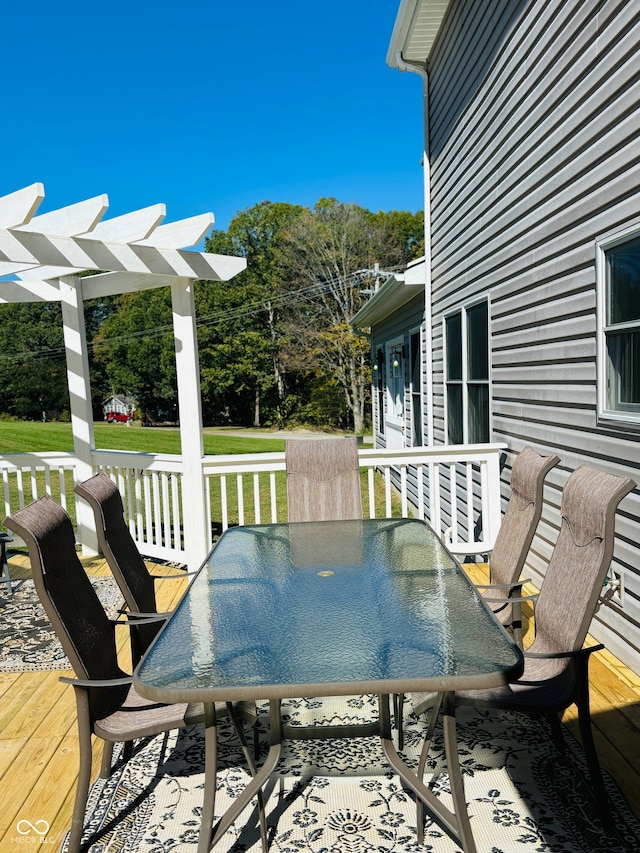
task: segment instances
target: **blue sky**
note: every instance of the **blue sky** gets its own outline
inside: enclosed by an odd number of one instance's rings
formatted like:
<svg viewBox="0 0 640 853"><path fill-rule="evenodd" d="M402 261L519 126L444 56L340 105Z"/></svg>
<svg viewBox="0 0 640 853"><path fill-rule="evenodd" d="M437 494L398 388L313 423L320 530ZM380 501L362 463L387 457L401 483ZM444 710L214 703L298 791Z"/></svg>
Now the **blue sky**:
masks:
<svg viewBox="0 0 640 853"><path fill-rule="evenodd" d="M400 0L323 0L316 2L237 0L129 0L95 4L33 0L3 7L3 109L5 120L0 147L0 196L40 180L46 194L40 213L103 193L110 197L109 217L162 201L167 205L167 222L210 211L215 214L217 228L226 229L234 213L265 200L312 205L324 195L375 210L422 209L422 171L421 84L418 76L392 70L384 62Z"/></svg>

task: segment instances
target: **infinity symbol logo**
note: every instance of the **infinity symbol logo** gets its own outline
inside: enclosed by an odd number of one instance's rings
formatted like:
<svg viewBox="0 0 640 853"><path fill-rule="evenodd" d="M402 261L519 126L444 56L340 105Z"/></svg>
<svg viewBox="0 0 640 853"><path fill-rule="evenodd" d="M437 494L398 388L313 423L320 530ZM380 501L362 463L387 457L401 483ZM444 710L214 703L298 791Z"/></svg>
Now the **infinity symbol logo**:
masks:
<svg viewBox="0 0 640 853"><path fill-rule="evenodd" d="M29 820L22 819L17 824L16 829L21 835L25 835L32 831L37 834L43 836L48 833L50 826L46 820L39 820L32 824Z"/></svg>

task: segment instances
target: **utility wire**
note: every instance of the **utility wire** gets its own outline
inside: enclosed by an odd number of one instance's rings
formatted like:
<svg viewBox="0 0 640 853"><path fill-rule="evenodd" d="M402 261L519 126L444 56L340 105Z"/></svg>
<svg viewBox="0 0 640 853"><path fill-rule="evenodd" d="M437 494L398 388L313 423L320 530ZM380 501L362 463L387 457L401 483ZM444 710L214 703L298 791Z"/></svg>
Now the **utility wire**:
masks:
<svg viewBox="0 0 640 853"><path fill-rule="evenodd" d="M196 327L214 326L230 320L238 320L249 317L273 307L278 307L283 304L294 304L313 301L312 297L328 289L335 284L352 279L359 279L364 271L359 270L346 276L345 279L332 278L321 282L317 282L292 292L288 291L263 301L235 307L196 319ZM93 350L97 347L152 337L159 337L174 331L171 323L103 339L96 344L88 344L88 349ZM0 354L0 362L17 363L46 358L63 358L67 350L63 347L12 354Z"/></svg>

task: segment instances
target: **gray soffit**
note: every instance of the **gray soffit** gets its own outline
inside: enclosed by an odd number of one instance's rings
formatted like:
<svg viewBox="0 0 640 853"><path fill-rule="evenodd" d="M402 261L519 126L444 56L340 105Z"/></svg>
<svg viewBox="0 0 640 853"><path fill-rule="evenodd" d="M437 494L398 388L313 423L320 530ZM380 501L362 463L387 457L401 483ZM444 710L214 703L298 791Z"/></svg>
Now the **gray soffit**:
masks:
<svg viewBox="0 0 640 853"><path fill-rule="evenodd" d="M387 64L393 68L398 68L398 57L405 61L426 65L431 51L451 0L402 0L399 8L386 59Z"/></svg>
<svg viewBox="0 0 640 853"><path fill-rule="evenodd" d="M398 275L389 278L351 320L351 325L356 328L368 328L372 327L392 314L422 291L425 287L424 280L405 280L404 276Z"/></svg>

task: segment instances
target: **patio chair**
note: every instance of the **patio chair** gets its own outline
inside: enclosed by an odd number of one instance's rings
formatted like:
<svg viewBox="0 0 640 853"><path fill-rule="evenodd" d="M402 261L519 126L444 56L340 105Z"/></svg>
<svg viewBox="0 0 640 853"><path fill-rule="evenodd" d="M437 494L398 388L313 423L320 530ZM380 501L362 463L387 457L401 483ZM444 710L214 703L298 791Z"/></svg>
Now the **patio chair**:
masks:
<svg viewBox="0 0 640 853"><path fill-rule="evenodd" d="M287 483L288 516L289 522L362 519L362 507L357 439L353 437L322 439L302 439L286 440L285 452Z"/></svg>
<svg viewBox="0 0 640 853"><path fill-rule="evenodd" d="M515 640L522 648L522 617L520 600L522 587L528 580L520 578L543 508L544 481L547 474L560 460L557 455L543 456L527 445L520 453L513 464L510 483L510 498L494 546L489 558L489 583L476 585L500 622L511 629Z"/></svg>
<svg viewBox="0 0 640 853"><path fill-rule="evenodd" d="M138 549L125 520L123 502L117 486L103 471L75 486L75 492L89 504L94 515L99 547L122 593L131 618L139 619L140 623L132 634L132 650L134 667L162 627L162 621L157 620L151 621L146 617L157 615L155 580L179 577L184 579L189 573L182 572L177 575L154 575L150 573ZM171 614L157 614L166 617Z"/></svg>
<svg viewBox="0 0 640 853"><path fill-rule="evenodd" d="M535 640L525 652L524 674L516 682L493 689L457 693L454 700L457 706L504 709L545 716L549 721L554 741L561 751L565 747L560 720L562 713L573 704L577 705L581 738L593 787L604 820L608 820L607 799L592 733L590 716L588 667L591 654L604 647L600 644L582 648L610 566L614 544L615 513L619 503L636 485L634 480L581 466L570 477L562 491L560 531L540 589L535 608ZM414 713L421 713L434 705L435 694L411 694ZM429 744L426 739L420 761L422 772Z"/></svg>
<svg viewBox="0 0 640 853"><path fill-rule="evenodd" d="M109 620L76 553L74 531L68 515L48 494L3 521L4 525L22 538L28 548L34 584L41 602L77 677L60 677L62 682L72 684L75 690L80 754L80 763L69 844L69 853L79 852L92 767L92 735L104 741L100 776L107 779L110 774L114 742L124 742L127 747L125 755L130 754L133 740L204 721L203 705L185 703L168 705L144 699L134 689L132 679L119 665L117 657L115 622ZM220 703L215 705L216 715L230 716L238 734L251 772L256 772L238 717L255 724L256 719L254 703Z"/></svg>

